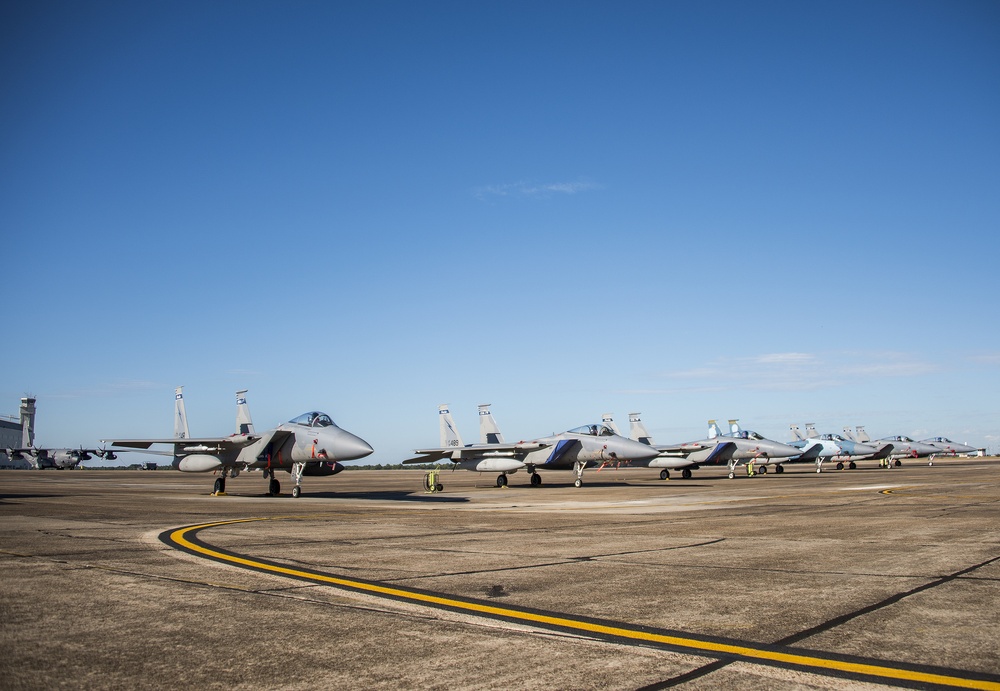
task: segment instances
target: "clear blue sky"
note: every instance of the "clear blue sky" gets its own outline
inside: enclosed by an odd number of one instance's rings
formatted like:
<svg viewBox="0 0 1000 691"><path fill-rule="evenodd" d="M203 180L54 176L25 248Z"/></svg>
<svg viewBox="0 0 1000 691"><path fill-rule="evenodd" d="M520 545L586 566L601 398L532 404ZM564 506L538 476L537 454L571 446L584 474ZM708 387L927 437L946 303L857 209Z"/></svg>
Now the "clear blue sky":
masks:
<svg viewBox="0 0 1000 691"><path fill-rule="evenodd" d="M374 445L374 461L394 463L414 448L437 444L436 405L449 402L468 442L478 437L476 404L488 402L508 439L529 438L580 425L611 411L622 425L638 410L659 443L702 438L708 418L736 418L773 438L788 439L788 423L816 422L821 432L864 423L871 434L943 435L1000 450L1000 291L996 277L1000 229L1000 4L991 1L903 2L57 2L33 0L0 5L0 227L6 290L2 311L0 413L14 413L25 392L38 396L37 442L50 446L92 444L102 437L170 436L174 386L184 384L192 434L229 434L235 425L234 390L244 387L259 430L317 408Z"/></svg>

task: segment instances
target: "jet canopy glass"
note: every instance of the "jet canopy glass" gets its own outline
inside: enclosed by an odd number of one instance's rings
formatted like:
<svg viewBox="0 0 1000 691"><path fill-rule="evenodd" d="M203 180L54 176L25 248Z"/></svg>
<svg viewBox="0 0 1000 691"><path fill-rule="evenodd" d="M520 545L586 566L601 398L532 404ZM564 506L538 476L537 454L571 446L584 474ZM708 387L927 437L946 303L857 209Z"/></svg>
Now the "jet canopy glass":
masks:
<svg viewBox="0 0 1000 691"><path fill-rule="evenodd" d="M593 436L614 436L615 434L612 429L605 425L600 424L598 425L586 425L569 430L568 432L572 434L579 434Z"/></svg>
<svg viewBox="0 0 1000 691"><path fill-rule="evenodd" d="M889 440L891 441L906 442L910 442L914 441L910 438L905 436L899 435L898 436L892 437Z"/></svg>
<svg viewBox="0 0 1000 691"><path fill-rule="evenodd" d="M290 423L311 427L325 427L336 426L332 419L324 413L314 411L299 416L291 420Z"/></svg>
<svg viewBox="0 0 1000 691"><path fill-rule="evenodd" d="M936 437L932 439L931 440L931 441L941 443L955 443L950 440L950 439L943 437Z"/></svg>
<svg viewBox="0 0 1000 691"><path fill-rule="evenodd" d="M765 438L757 433L752 431L746 430L741 430L735 434L736 439L737 438L752 440L762 440Z"/></svg>

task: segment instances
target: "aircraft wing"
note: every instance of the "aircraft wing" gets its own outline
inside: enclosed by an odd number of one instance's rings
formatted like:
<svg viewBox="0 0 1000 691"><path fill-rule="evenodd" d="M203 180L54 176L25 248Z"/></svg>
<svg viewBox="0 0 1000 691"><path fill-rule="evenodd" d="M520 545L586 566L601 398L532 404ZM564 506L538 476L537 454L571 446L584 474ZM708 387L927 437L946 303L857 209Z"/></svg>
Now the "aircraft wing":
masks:
<svg viewBox="0 0 1000 691"><path fill-rule="evenodd" d="M46 450L42 449L28 448L7 448L6 451L7 455L12 459L17 458L24 458L30 455L35 455L36 451L38 456L42 456Z"/></svg>
<svg viewBox="0 0 1000 691"><path fill-rule="evenodd" d="M227 437L199 438L171 438L149 439L113 440L99 440L103 443L108 443L114 446L141 449L147 449L154 444L163 444L180 445L185 447L214 445L219 446L228 446L235 448L246 446L263 438L258 435L234 435Z"/></svg>
<svg viewBox="0 0 1000 691"><path fill-rule="evenodd" d="M551 444L539 442L520 442L516 443L494 444L475 444L462 447L447 447L427 449L418 449L413 452L419 455L401 462L404 464L432 463L442 460L450 460L454 462L476 458L507 455L517 458L531 451L551 446Z"/></svg>

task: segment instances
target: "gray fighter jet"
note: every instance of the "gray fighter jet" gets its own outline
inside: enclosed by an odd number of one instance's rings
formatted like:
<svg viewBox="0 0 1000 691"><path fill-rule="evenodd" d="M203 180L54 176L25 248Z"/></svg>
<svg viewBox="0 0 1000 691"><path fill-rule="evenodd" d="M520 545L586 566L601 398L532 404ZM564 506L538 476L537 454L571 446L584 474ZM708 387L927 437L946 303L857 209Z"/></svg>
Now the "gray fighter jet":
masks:
<svg viewBox="0 0 1000 691"><path fill-rule="evenodd" d="M220 474L214 485L214 494L224 494L227 477L234 478L244 471L261 468L265 479L270 478L268 493L273 496L280 494L280 484L274 474L279 470L289 472L295 484L292 490L292 497L300 497L302 475L329 476L344 470L340 461L362 458L374 452L372 447L362 439L338 427L328 415L317 411L304 414L261 434L255 433L246 403L245 390L237 392L237 433L226 437L190 438L183 400L182 387L175 389L175 437L166 439L107 440L113 446L147 449L154 444L168 444L173 446L173 467L184 472L215 472Z"/></svg>
<svg viewBox="0 0 1000 691"><path fill-rule="evenodd" d="M928 439L922 440L919 443L932 446L940 450L937 455L947 455L970 454L976 453L977 449L974 447L952 441L948 438L939 436Z"/></svg>
<svg viewBox="0 0 1000 691"><path fill-rule="evenodd" d="M880 460L880 466L888 468L902 465L901 458L925 458L930 457L929 465L933 465L933 456L942 452L939 448L928 444L915 441L908 437L900 435L875 440L871 440L863 426L857 426L852 434L848 427L843 428L846 435L853 441L871 445L877 449L876 453L866 457L862 460Z"/></svg>
<svg viewBox="0 0 1000 691"><path fill-rule="evenodd" d="M660 479L669 479L669 469L679 469L683 478L688 480L692 475L692 471L707 465L727 465L730 479L734 478L736 468L749 462L762 465L761 471L765 472L766 463L776 464L776 472L784 472L779 460L801 454L797 448L765 438L757 433L746 430L737 430L729 436L723 435L714 420L709 421L709 438L675 445L655 445L637 413L630 413L630 438L651 446L659 452L657 457L645 463L648 467L661 468Z"/></svg>
<svg viewBox="0 0 1000 691"><path fill-rule="evenodd" d="M795 424L789 425L795 439L788 444L803 450L800 456L789 459L790 463L811 462L816 463L816 473L822 472L822 465L826 460L837 459L836 468L841 471L845 466L845 460L851 469L856 469L856 464L853 458L867 456L876 453L877 449L873 446L848 440L837 434L818 434L813 423L806 423L806 430L804 435Z"/></svg>
<svg viewBox="0 0 1000 691"><path fill-rule="evenodd" d="M612 429L602 424L587 425L548 437L515 443L504 443L492 415L484 415L480 406L481 439L496 438L498 442L463 445L447 404L439 407L440 448L414 450L416 457L404 460L403 464L432 463L447 459L457 468L478 472L498 472L496 487L502 487L508 484L507 476L523 468L529 474L531 486L539 486L543 482L537 470L572 470L576 474L574 485L581 488L584 469L609 461L643 461L657 456L656 451L614 433Z"/></svg>

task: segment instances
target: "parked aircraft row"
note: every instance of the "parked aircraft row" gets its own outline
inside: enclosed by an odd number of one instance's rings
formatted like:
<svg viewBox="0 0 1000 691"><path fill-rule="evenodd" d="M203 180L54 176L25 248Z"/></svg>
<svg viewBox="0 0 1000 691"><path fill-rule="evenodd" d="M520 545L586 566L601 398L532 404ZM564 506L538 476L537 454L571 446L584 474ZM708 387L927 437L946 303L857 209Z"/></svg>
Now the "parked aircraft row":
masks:
<svg viewBox="0 0 1000 691"><path fill-rule="evenodd" d="M919 442L900 436L871 441L863 427L844 428L844 434L819 434L810 422L802 432L797 425L790 425L793 440L787 443L771 440L730 420L726 433L711 419L706 438L677 444L655 444L638 413L629 413L629 437L623 436L609 413L604 415L601 423L586 425L546 437L514 443L506 442L487 404L479 406L480 443L464 445L447 404L439 407L440 448L419 449L404 464L451 462L453 467L478 472L497 472L496 486L507 486L509 476L523 469L534 487L543 484L539 471L561 470L574 472L574 486L582 486L585 469L611 466L660 469L660 479L668 479L672 469L686 479L703 466L725 466L731 479L742 466L749 474L784 471L783 463L814 463L819 473L825 461L836 461L838 469L856 467L857 460L879 460L881 465L900 464L900 458L921 458L975 452L974 448L937 437ZM225 493L227 478L235 478L242 472L260 469L272 496L281 493L276 471L289 472L294 483L291 496L300 497L302 476L329 476L344 470L340 462L363 458L374 451L367 442L337 426L329 416L317 411L303 414L267 432L256 434L243 390L237 392L236 433L224 437L190 438L182 388L176 388L173 438L101 440L121 449L171 456L173 467L184 472L215 472L214 493ZM10 459L26 458L37 468L70 468L95 456L111 461L118 457L112 449L43 449L33 448L6 449ZM150 451L153 445L168 445L171 451Z"/></svg>
<svg viewBox="0 0 1000 691"><path fill-rule="evenodd" d="M538 469L551 470L572 469L576 475L574 486L581 487L584 468L609 465L660 469L660 479L668 479L670 470L678 470L685 480L703 466L727 466L731 480L739 467L745 467L748 475L767 472L769 466L781 474L785 463L814 462L819 473L825 460L836 459L838 469L843 469L845 461L854 469L858 460L881 460L887 468L891 461L900 466L899 458L974 452L973 448L939 437L919 443L899 435L872 443L861 426L849 440L837 435L819 435L810 422L803 435L795 425L790 426L795 439L787 444L769 439L754 431L741 429L737 420L730 420L730 431L723 432L715 420L710 420L708 436L704 439L669 445L655 445L637 412L629 414L630 438L623 437L609 413L604 415L601 424L575 428L559 435L515 444L506 444L488 405L479 405L480 443L464 445L448 406L443 404L439 409L440 447L415 451L417 456L403 461L404 464L431 463L449 459L457 468L480 472L497 472L497 487L508 485L508 475L523 469L529 474L531 485L541 485Z"/></svg>

